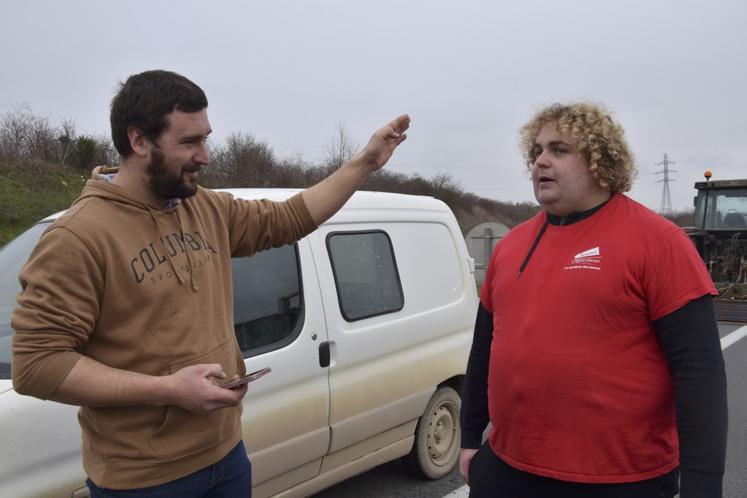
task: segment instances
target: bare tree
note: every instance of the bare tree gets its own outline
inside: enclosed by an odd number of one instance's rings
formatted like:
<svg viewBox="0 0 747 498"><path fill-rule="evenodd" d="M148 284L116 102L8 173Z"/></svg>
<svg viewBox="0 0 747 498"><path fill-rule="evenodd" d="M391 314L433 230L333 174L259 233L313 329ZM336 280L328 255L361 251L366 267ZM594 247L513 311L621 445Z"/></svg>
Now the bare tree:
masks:
<svg viewBox="0 0 747 498"><path fill-rule="evenodd" d="M343 124L339 122L336 134L327 147L327 154L323 162L323 166L332 171L336 170L349 161L357 151L360 146L353 142Z"/></svg>
<svg viewBox="0 0 747 498"><path fill-rule="evenodd" d="M72 145L73 146L76 135L75 128L75 124L73 120L65 120L60 127L58 139L62 148L62 156L61 161L64 165L66 161Z"/></svg>
<svg viewBox="0 0 747 498"><path fill-rule="evenodd" d="M58 132L50 123L48 118L35 116L28 105L20 105L0 118L0 160L15 160L25 158L33 158L50 161L58 161L61 156L61 145L58 139Z"/></svg>
<svg viewBox="0 0 747 498"><path fill-rule="evenodd" d="M205 182L211 186L234 187L267 187L272 185L272 173L275 162L273 151L267 143L255 139L252 135L240 133L234 133L227 138L225 145L212 148L211 153L211 166L205 173Z"/></svg>

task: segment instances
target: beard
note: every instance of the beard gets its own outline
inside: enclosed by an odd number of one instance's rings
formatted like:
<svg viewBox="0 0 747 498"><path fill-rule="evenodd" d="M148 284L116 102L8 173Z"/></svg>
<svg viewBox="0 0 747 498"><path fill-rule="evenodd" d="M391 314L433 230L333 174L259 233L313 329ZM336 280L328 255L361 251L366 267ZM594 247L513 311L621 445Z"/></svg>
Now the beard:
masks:
<svg viewBox="0 0 747 498"><path fill-rule="evenodd" d="M165 164L165 157L159 148L153 148L151 161L147 167L149 185L153 194L160 198L167 199L184 199L195 195L197 191L197 183L191 183L182 177L185 171L196 171L200 169L200 166L186 167L182 167L178 174L174 174Z"/></svg>

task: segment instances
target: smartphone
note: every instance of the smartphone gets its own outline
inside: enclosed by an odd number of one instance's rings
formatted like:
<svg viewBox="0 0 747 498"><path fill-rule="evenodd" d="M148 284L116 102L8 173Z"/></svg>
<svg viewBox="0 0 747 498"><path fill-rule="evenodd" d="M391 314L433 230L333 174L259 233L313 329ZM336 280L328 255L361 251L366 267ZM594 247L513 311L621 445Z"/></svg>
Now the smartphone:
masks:
<svg viewBox="0 0 747 498"><path fill-rule="evenodd" d="M219 386L228 389L234 389L257 379L271 372L271 368L267 367L250 373L244 376L229 381L225 383Z"/></svg>

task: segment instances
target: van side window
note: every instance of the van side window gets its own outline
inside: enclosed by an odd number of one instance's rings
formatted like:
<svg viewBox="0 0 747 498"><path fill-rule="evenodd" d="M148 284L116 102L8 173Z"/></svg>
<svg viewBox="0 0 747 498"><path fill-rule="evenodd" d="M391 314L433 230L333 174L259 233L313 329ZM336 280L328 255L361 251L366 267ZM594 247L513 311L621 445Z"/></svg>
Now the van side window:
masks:
<svg viewBox="0 0 747 498"><path fill-rule="evenodd" d="M300 331L302 324L303 304L297 249L294 245L270 249L248 257L232 259L234 307L234 327L238 343L245 358L282 347L293 341Z"/></svg>
<svg viewBox="0 0 747 498"><path fill-rule="evenodd" d="M341 312L346 321L352 321L401 310L404 305L404 298L390 237L383 231L332 233L327 236L327 246L333 271Z"/></svg>

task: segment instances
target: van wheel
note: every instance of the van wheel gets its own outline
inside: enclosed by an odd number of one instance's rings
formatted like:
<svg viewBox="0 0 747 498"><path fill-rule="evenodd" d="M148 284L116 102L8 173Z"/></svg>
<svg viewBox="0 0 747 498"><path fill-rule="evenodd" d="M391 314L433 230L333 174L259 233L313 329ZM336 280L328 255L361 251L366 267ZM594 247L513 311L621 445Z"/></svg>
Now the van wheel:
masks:
<svg viewBox="0 0 747 498"><path fill-rule="evenodd" d="M438 389L429 402L424 414L420 418L416 428L414 445L410 453L403 457L405 468L414 476L425 479L437 479L443 477L451 471L458 460L461 437L459 421L460 398L456 391L448 386Z"/></svg>

